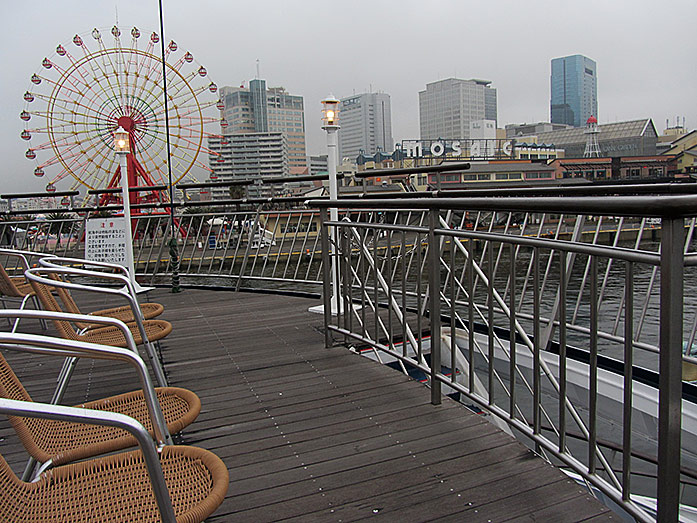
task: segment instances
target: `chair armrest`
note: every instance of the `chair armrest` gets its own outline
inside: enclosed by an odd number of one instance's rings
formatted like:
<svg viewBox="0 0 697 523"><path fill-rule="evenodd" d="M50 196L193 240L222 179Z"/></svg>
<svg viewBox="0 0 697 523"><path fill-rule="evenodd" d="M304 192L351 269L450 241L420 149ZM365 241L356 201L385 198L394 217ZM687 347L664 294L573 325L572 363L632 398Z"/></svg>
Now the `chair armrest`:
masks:
<svg viewBox="0 0 697 523"><path fill-rule="evenodd" d="M75 268L55 267L42 267L25 270L26 279L31 279L47 286L61 287L68 289L106 294L123 298L128 302L143 340L147 340L147 338L143 324L142 312L136 299L137 294L130 279L123 275ZM70 281L54 280L45 276L50 274L81 276L104 279L120 283L128 290L106 287L100 287L92 285L80 284ZM89 323L95 323L91 319Z"/></svg>
<svg viewBox="0 0 697 523"><path fill-rule="evenodd" d="M7 349L38 354L54 355L66 357L87 358L121 361L130 365L135 369L139 379L157 440L164 443L169 441L169 433L149 374L146 365L135 349L135 345L129 330L123 322L110 318L100 318L100 323L118 325L127 332L127 340L132 347L127 349L33 334L0 332L0 347ZM0 317L28 317L70 321L84 321L85 315L77 315L44 311L8 310L0 310Z"/></svg>
<svg viewBox="0 0 697 523"><path fill-rule="evenodd" d="M129 275L127 270L124 266L112 263L90 260L79 258L72 258L55 256L46 259L42 259L38 262L44 267L65 267L65 264L71 264L82 265L87 271L91 267L110 269L121 273L128 278Z"/></svg>
<svg viewBox="0 0 697 523"><path fill-rule="evenodd" d="M146 429L136 420L124 414L33 402L29 402L0 398L0 413L16 416L49 419L63 421L116 427L127 431L133 435L137 441L143 455L153 490L163 521L170 522L175 522L174 512L155 445Z"/></svg>

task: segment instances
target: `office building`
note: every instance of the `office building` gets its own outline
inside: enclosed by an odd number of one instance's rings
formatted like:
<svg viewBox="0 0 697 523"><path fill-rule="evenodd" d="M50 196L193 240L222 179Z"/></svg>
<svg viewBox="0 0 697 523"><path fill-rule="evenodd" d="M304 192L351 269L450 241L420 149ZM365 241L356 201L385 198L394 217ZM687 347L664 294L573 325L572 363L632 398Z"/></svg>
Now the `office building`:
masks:
<svg viewBox="0 0 697 523"><path fill-rule="evenodd" d="M355 161L361 151L368 154L375 154L378 150L387 151L392 151L394 146L391 124L391 112L390 95L383 93L364 93L341 99L339 109L340 129L338 135L340 157Z"/></svg>
<svg viewBox="0 0 697 523"><path fill-rule="evenodd" d="M551 123L556 124L566 124L575 127L584 127L587 121L591 116L598 117L597 91L597 74L595 61L581 55L573 55L560 58L556 58L551 61L551 99L550 103Z"/></svg>
<svg viewBox="0 0 697 523"><path fill-rule="evenodd" d="M209 165L213 172L210 177L212 181L262 180L266 178L276 178L287 177L289 173L288 147L286 136L283 132L250 132L225 135L221 137L211 137L208 141L208 149L213 152L209 156ZM247 186L247 197L267 197L272 195L273 189L270 185L253 184ZM213 200L230 198L228 188L213 188L211 192Z"/></svg>
<svg viewBox="0 0 697 523"><path fill-rule="evenodd" d="M484 120L492 120L497 123L497 90L490 86L491 81L474 79L466 80L451 78L427 84L426 90L419 92L420 137L422 140L435 139L451 139L458 140L470 138L470 122Z"/></svg>
<svg viewBox="0 0 697 523"><path fill-rule="evenodd" d="M224 121L223 134L278 132L284 133L287 142L289 171L291 175L305 173L307 169L304 118L304 104L302 96L288 94L283 87L266 88L266 80L254 79L249 82L249 87L221 87L221 99L223 103L222 116Z"/></svg>

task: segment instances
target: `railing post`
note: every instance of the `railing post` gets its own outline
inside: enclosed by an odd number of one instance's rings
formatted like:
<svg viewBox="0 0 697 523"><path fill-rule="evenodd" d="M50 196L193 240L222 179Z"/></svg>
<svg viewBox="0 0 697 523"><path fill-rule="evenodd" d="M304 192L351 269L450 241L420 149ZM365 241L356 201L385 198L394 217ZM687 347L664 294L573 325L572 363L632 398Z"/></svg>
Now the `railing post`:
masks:
<svg viewBox="0 0 697 523"><path fill-rule="evenodd" d="M657 497L658 521L678 521L680 481L682 373L683 286L683 269L684 227L683 218L663 217L661 232L660 291L659 392L658 453L658 478Z"/></svg>
<svg viewBox="0 0 697 523"><path fill-rule="evenodd" d="M440 250L435 231L436 226L439 222L439 210L434 208L429 210L429 248L428 263L429 285L429 316L431 336L431 403L438 406L441 402L441 384L440 380L436 379L436 374L440 372L441 363L440 346L441 321L440 316Z"/></svg>
<svg viewBox="0 0 697 523"><path fill-rule="evenodd" d="M332 288L332 265L330 255L329 229L326 223L329 219L329 212L327 208L322 208L320 212L320 224L322 263L323 297L323 309L325 340L325 347L328 348L332 345L329 329L329 325L332 314L331 310Z"/></svg>

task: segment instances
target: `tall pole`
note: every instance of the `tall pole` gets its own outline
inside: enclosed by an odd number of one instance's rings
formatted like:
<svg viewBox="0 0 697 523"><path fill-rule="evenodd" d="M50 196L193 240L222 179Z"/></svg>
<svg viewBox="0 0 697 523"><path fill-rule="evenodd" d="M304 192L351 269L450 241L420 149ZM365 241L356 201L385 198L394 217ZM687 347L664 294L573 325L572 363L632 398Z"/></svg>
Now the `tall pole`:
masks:
<svg viewBox="0 0 697 523"><path fill-rule="evenodd" d="M174 196L171 165L171 153L170 132L168 108L167 79L167 71L165 57L165 40L163 16L162 0L159 0L160 34L162 66L162 78L164 102L167 155L168 179L170 207L170 226L171 232L169 245L170 263L172 270L172 283L171 292L176 293L181 292L179 276L179 261L177 241L177 230L174 220Z"/></svg>
<svg viewBox="0 0 697 523"><path fill-rule="evenodd" d="M338 158L337 141L337 134L340 127L338 123L338 111L339 100L331 95L323 101L323 123L322 127L327 133L327 146L328 150L327 161L329 180L329 191L330 199L334 201L338 200L337 171ZM323 306L311 307L309 312L324 313L326 319L328 314L338 315L341 311L341 299L337 259L336 261L338 232L335 226L329 226L328 231L331 240L329 248L331 264L331 311L325 311ZM338 211L337 207L330 207L329 212L329 219L333 222L338 221Z"/></svg>
<svg viewBox="0 0 697 523"><path fill-rule="evenodd" d="M336 201L338 198L337 173L338 155L337 145L338 125L326 128L327 134L329 189L330 199ZM337 262L336 257L337 251L338 231L333 225L330 229L331 242L330 249L331 258L332 290L331 306L332 314L339 314L341 305L339 279L337 271ZM338 211L337 207L331 207L329 211L330 213L330 221L334 222L338 221Z"/></svg>
<svg viewBox="0 0 697 523"><path fill-rule="evenodd" d="M119 158L123 209L125 224L126 266L128 270L129 278L135 289L141 288L136 282L135 277L132 230L129 191L128 173L127 164L127 158L129 153L126 151L116 151Z"/></svg>

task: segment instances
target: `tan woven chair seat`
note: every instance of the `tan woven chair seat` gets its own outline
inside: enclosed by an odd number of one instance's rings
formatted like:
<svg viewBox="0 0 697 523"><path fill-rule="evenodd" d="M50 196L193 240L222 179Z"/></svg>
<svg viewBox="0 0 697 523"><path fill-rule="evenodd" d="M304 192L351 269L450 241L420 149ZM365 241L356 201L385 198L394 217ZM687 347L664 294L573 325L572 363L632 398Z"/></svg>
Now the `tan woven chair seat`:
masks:
<svg viewBox="0 0 697 523"><path fill-rule="evenodd" d="M110 308L95 311L87 313L90 315L115 318L127 323L135 321L131 307L127 305L123 306ZM63 305L64 311L75 314L83 314L67 288L55 287L54 291L60 299ZM140 304L140 308L142 316L146 320L155 318L164 312L164 306L158 303L149 302ZM78 323L78 327L82 329L87 328L92 328L92 326L86 324Z"/></svg>
<svg viewBox="0 0 697 523"><path fill-rule="evenodd" d="M123 306L94 311L87 314L98 316L105 316L115 318L128 323L134 321L133 314L130 306ZM164 311L164 306L158 303L150 302L140 304L140 306L144 319L151 319L161 315ZM77 310L75 313L79 313Z"/></svg>
<svg viewBox="0 0 697 523"><path fill-rule="evenodd" d="M126 340L122 331L115 327L102 327L92 328L80 334L70 327L70 325L63 321L53 321L62 337L69 339L120 347L126 347ZM165 337L172 331L172 324L164 320L145 320L143 323L148 341L153 342L157 341ZM137 326L135 323L128 323L127 325L132 334L136 344L142 344L143 341Z"/></svg>
<svg viewBox="0 0 697 523"><path fill-rule="evenodd" d="M111 426L97 426L36 418L21 418L9 416L10 421L28 453L40 462L51 460L53 465L63 464L136 446L136 440L125 431ZM197 395L189 390L175 387L155 388L160 406L170 434L175 434L194 421L200 412L201 404ZM82 404L76 407L121 413L136 419L153 435L153 429L142 391L134 391ZM3 390L3 397L27 400L28 396L22 397L5 395Z"/></svg>
<svg viewBox="0 0 697 523"><path fill-rule="evenodd" d="M79 335L69 322L54 319L53 323L62 338L121 347L126 347L126 341L121 331L114 326L90 328L92 327L81 323L76 327L84 329L90 327L89 329ZM44 309L49 311L60 312L78 312L73 310L69 311L63 311L48 286L32 280L31 284ZM172 326L169 322L162 320L149 319L144 321L143 325L149 342L155 342L167 336L172 331ZM143 344L142 337L135 323L127 323L137 344ZM62 289L56 287L60 296Z"/></svg>
<svg viewBox="0 0 697 523"><path fill-rule="evenodd" d="M20 521L25 523L84 522L159 522L160 518L141 451L134 451L58 467L45 472L36 483L24 483L16 477L0 455L0 521ZM161 452L160 459L177 521L181 523L201 522L213 512L222 502L228 487L229 477L226 467L219 458L207 450L185 446L166 446Z"/></svg>
<svg viewBox="0 0 697 523"><path fill-rule="evenodd" d="M31 456L41 463L51 460L55 465L131 447L137 444L132 436L120 429L109 426L96 426L36 418L8 416L21 442ZM177 433L194 421L200 412L201 404L199 397L190 390L174 387L155 388L162 412L170 434ZM152 434L153 428L142 390L135 391L93 401L77 406L91 409L121 413L136 419ZM22 401L33 401L5 358L0 353L0 397Z"/></svg>

